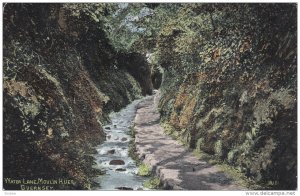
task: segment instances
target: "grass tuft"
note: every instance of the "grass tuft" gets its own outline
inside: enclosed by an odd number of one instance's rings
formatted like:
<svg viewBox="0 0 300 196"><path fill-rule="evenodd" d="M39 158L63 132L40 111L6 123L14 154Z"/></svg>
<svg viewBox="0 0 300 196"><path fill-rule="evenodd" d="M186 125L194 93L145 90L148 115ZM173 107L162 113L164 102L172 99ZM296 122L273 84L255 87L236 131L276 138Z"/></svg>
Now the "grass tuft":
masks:
<svg viewBox="0 0 300 196"><path fill-rule="evenodd" d="M151 174L151 170L149 166L143 163L139 165L138 171L138 175L141 176L150 176Z"/></svg>
<svg viewBox="0 0 300 196"><path fill-rule="evenodd" d="M145 182L144 182L143 186L146 188L153 189L159 189L160 183L160 181L158 177L152 177L152 178Z"/></svg>

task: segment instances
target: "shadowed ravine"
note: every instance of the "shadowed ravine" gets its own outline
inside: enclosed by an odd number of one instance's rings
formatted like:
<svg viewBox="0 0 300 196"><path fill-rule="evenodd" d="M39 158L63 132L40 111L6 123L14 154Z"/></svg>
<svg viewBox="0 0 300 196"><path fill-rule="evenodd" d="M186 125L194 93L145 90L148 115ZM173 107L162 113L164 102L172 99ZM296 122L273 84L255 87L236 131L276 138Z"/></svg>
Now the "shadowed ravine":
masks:
<svg viewBox="0 0 300 196"><path fill-rule="evenodd" d="M121 3L3 3L3 147L3 189L8 190L144 190L148 189L209 190L298 190L298 172L297 68L297 16L298 7L295 3ZM21 184L22 180L33 182L43 179L42 183ZM62 179L70 183L45 183Z"/></svg>

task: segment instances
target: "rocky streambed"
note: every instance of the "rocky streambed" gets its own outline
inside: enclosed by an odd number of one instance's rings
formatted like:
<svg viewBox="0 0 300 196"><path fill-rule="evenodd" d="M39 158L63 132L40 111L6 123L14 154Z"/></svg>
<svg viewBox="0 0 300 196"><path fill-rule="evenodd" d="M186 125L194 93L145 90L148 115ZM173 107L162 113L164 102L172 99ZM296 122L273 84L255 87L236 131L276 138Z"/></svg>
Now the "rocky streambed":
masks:
<svg viewBox="0 0 300 196"><path fill-rule="evenodd" d="M106 173L93 179L99 185L91 188L97 190L143 190L147 189L143 187L143 183L149 179L149 177L143 177L137 175L138 169L136 162L129 156L129 144L132 139L131 130L133 123L138 103L142 100L136 100L131 103L125 108L118 112L110 114L111 123L105 126L104 127L106 135L106 141L100 145L96 147L97 152L94 156L96 159L97 164L93 167L100 169Z"/></svg>

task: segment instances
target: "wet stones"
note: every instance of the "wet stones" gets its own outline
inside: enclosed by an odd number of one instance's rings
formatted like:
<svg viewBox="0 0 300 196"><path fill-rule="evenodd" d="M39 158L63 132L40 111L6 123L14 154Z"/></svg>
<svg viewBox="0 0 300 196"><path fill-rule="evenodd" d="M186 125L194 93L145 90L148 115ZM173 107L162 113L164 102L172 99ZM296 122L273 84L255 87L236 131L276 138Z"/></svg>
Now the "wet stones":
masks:
<svg viewBox="0 0 300 196"><path fill-rule="evenodd" d="M126 163L122 160L121 160L115 159L117 160L111 160L109 163L109 165L123 165Z"/></svg>
<svg viewBox="0 0 300 196"><path fill-rule="evenodd" d="M114 171L126 171L126 169L124 168L118 168Z"/></svg>
<svg viewBox="0 0 300 196"><path fill-rule="evenodd" d="M143 183L141 178L136 174L138 169L136 164L129 155L128 150L129 146L129 142L132 138L130 134L131 130L131 125L135 116L135 108L132 108L132 116L126 112L124 112L123 116L117 113L113 114L115 115L111 117L111 123L103 126L103 129L106 134L104 144L97 146L97 161L100 163L96 165L98 165L106 172L107 178L101 178L100 189L109 190L115 189L118 190L138 190L136 189L142 190ZM121 184L121 182L127 180L128 176L128 183ZM130 110L127 112L131 112Z"/></svg>
<svg viewBox="0 0 300 196"><path fill-rule="evenodd" d="M129 187L116 187L116 189L121 190L133 190L133 188Z"/></svg>
<svg viewBox="0 0 300 196"><path fill-rule="evenodd" d="M115 149L111 149L113 150L109 150L108 149L107 154L114 154L115 153Z"/></svg>

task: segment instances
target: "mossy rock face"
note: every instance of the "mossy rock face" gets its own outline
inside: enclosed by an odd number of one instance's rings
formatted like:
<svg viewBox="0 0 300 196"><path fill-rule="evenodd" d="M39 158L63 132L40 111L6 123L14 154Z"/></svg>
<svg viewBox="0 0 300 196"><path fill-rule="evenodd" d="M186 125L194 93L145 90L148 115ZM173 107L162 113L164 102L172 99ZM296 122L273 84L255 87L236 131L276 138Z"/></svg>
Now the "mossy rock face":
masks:
<svg viewBox="0 0 300 196"><path fill-rule="evenodd" d="M4 10L4 46L5 50L4 59L4 127L3 131L4 141L4 177L27 176L50 178L67 178L75 181L74 185L58 187L54 189L90 189L90 178L98 173L91 169L94 162L93 158L88 158L84 155L94 152L92 148L106 138L101 125L108 121L108 114L114 110L119 110L133 100L152 92L150 69L142 55L124 53L121 60L107 38L104 31L99 28L98 23L88 16L76 17L72 11L72 6L87 6L89 5L53 4L11 4L7 3ZM10 189L10 185L5 184L4 189ZM144 69L132 69L138 65ZM127 65L127 62L135 62L132 66ZM9 18L14 18L13 23Z"/></svg>
<svg viewBox="0 0 300 196"><path fill-rule="evenodd" d="M173 128L177 138L186 142L191 143L190 147L199 149L213 156L220 161L231 165L240 168L246 176L262 184L272 181L275 188L292 189L296 187L296 176L297 170L296 163L297 145L296 106L297 88L296 71L297 67L296 58L296 40L296 8L294 4L284 5L275 4L263 5L216 5L222 10L233 10L237 13L241 13L253 22L250 26L245 27L245 23L237 20L239 14L223 17L223 12L213 11L214 19L214 27L199 22L202 31L183 25L198 20L209 19L209 13L197 12L207 5L202 4L192 8L187 5L181 10L185 15L184 9L190 10L191 15L180 18L180 10L177 18L181 25L177 25L171 19L161 31L156 48L156 53L162 57L158 62L164 69L164 78L161 88L161 97L159 105L163 122L169 124ZM201 48L193 35L201 35ZM275 17L278 21L270 23L269 19ZM268 28L261 28L261 26L268 26ZM269 13L275 13L272 17ZM217 29L222 29L219 33Z"/></svg>

